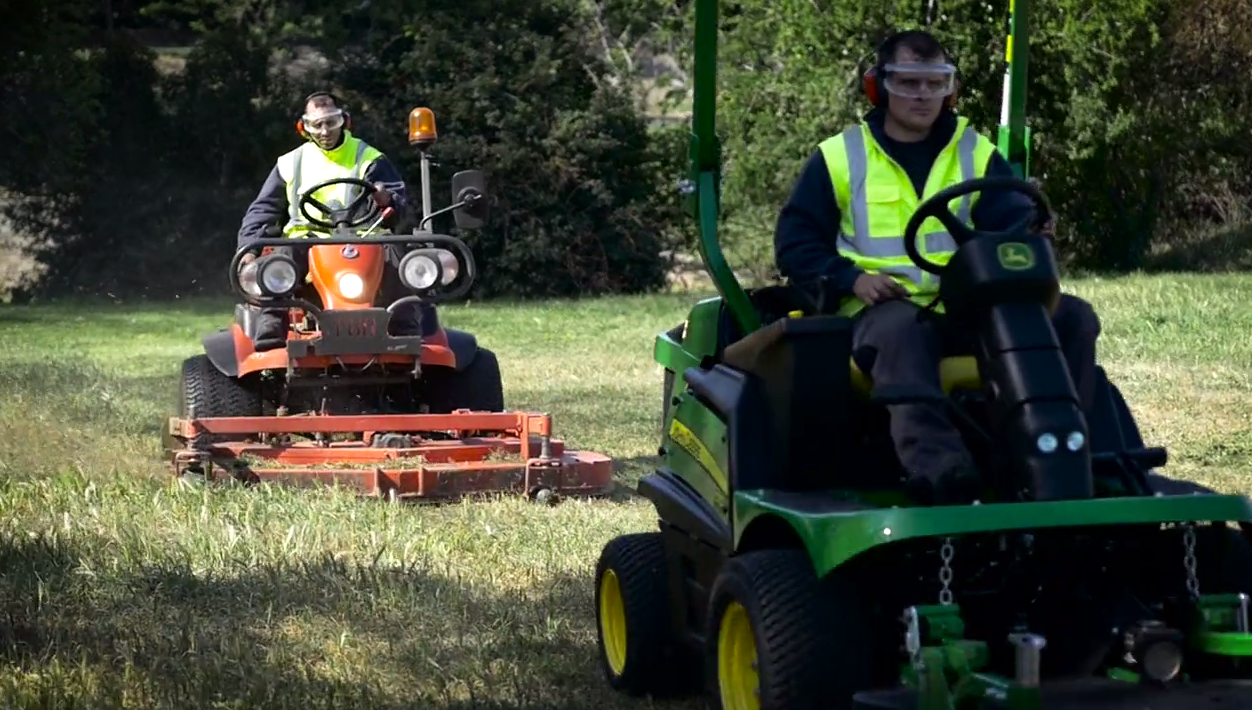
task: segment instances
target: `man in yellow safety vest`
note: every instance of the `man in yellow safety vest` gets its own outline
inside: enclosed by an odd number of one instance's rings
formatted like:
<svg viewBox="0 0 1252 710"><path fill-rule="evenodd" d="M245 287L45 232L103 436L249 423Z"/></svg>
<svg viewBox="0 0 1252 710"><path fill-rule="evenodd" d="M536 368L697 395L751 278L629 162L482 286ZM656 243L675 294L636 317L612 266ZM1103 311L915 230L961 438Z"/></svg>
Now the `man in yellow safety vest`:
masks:
<svg viewBox="0 0 1252 710"><path fill-rule="evenodd" d="M853 349L873 358L868 373L876 385L900 385L940 391L938 366L944 341L939 319L923 317L921 311L938 293L938 278L917 268L905 254L902 237L908 220L922 201L948 186L984 176L1012 176L1011 168L990 141L954 112L958 71L934 36L919 30L893 34L879 46L874 69L866 75L866 93L874 107L858 125L822 142L804 169L778 219L774 250L780 272L800 289L825 281L828 295L839 299L838 312L855 317ZM919 497L935 502L968 502L977 492L978 470L944 408L933 404L890 405L890 432L898 457ZM1089 303L1064 293L1054 316L1054 324L1084 411L1090 411L1095 385L1095 347L1101 324ZM979 230L1006 230L1035 208L1023 194L1001 190L987 190L963 198L956 215ZM957 246L945 231L925 231L918 243L931 261L944 264Z"/></svg>
<svg viewBox="0 0 1252 710"><path fill-rule="evenodd" d="M305 143L279 157L257 196L244 214L238 236L239 247L265 236L282 219L282 235L290 238L315 237L326 230L307 223L298 207L298 199L308 187L330 179L348 177L366 180L375 186L374 199L380 208L393 207L392 223L407 209L405 183L399 171L387 157L351 132L351 116L346 105L333 93L318 91L305 98L302 113L296 125ZM254 347L260 352L285 345L286 309L261 309L253 335ZM396 272L403 251L390 244L387 251L389 263L384 275L383 296L389 302L405 294ZM421 327L417 308L399 308L393 318L396 334L416 334ZM318 194L319 200L331 208L343 207L351 203L357 189L347 184L324 189L338 194ZM276 249L302 262L308 252L283 247ZM256 258L252 253L241 259L241 268Z"/></svg>

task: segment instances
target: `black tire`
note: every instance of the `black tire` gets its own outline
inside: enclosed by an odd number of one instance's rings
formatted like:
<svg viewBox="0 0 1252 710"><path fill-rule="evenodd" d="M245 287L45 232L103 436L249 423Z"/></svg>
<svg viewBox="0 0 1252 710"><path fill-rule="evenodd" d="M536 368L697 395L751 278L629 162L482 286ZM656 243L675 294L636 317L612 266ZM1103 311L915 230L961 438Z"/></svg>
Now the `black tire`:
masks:
<svg viewBox="0 0 1252 710"><path fill-rule="evenodd" d="M1200 588L1203 594L1217 593L1226 594L1243 593L1252 595L1252 541L1249 537L1249 530L1232 528L1223 524L1197 526L1196 545L1197 571ZM1177 553L1182 554L1183 549L1179 548Z"/></svg>
<svg viewBox="0 0 1252 710"><path fill-rule="evenodd" d="M722 685L733 685L735 678L729 671L724 679L719 659L724 641L735 642L734 632L722 629L725 618L729 629L740 628L746 616L755 650L760 710L779 710L794 708L851 708L854 693L875 687L894 670L874 649L878 648L863 595L838 569L819 581L807 554L801 550L761 550L737 556L728 561L714 583L710 597L705 660L709 689L715 707L726 708ZM727 688L726 697L735 692Z"/></svg>
<svg viewBox="0 0 1252 710"><path fill-rule="evenodd" d="M477 411L500 412L504 411L502 378L497 356L490 350L480 347L474 359L465 370L458 372L450 368L430 368L422 371L422 400L429 408L430 413L449 413L457 409L469 409Z"/></svg>
<svg viewBox="0 0 1252 710"><path fill-rule="evenodd" d="M263 416L261 393L257 381L252 377L238 378L230 377L220 372L203 353L186 359L182 363L180 382L180 416L187 418L194 414L197 418ZM202 435L195 442L197 447L235 437Z"/></svg>
<svg viewBox="0 0 1252 710"><path fill-rule="evenodd" d="M610 686L631 696L650 694L658 697L679 695L698 689L698 667L691 656L678 646L672 628L665 553L660 532L650 532L617 536L604 547L596 567L595 580L595 608L600 666ZM612 660L609 651L610 645L616 649ZM606 642L606 633L614 639Z"/></svg>

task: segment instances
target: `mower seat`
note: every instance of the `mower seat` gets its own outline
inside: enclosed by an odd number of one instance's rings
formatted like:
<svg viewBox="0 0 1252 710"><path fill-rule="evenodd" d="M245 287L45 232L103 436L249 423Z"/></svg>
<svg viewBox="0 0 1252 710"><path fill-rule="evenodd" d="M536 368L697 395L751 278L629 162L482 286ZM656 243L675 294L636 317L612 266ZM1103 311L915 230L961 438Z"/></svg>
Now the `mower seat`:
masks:
<svg viewBox="0 0 1252 710"><path fill-rule="evenodd" d="M944 393L949 395L956 391L976 391L982 388L982 382L975 357L966 355L944 357L940 363L940 381ZM868 398L873 388L873 382L869 375L861 369L854 356L849 359L850 373L850 384L853 392L864 398Z"/></svg>

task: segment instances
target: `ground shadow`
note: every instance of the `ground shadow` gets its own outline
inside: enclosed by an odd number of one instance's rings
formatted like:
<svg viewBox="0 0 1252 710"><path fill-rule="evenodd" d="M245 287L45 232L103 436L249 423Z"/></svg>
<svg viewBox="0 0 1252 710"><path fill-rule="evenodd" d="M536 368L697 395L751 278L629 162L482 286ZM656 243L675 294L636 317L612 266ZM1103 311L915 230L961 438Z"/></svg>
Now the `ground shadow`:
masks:
<svg viewBox="0 0 1252 710"><path fill-rule="evenodd" d="M1146 273L1178 272L1182 271L1208 273L1241 272L1252 269L1252 227L1245 225L1211 230L1193 238L1172 243L1158 252L1145 257L1142 267Z"/></svg>
<svg viewBox="0 0 1252 710"><path fill-rule="evenodd" d="M328 557L315 562L241 565L242 574L216 578L173 563L111 575L95 553L52 537L0 539L0 679L6 664L26 672L27 701L18 693L13 707L82 705L101 709L125 705L163 708L242 707L309 710L354 708L399 709L544 708L563 710L630 706L626 699L612 696L601 678L594 643L591 572L558 576L536 587L509 592L471 587L462 581L413 566L406 569L354 565Z"/></svg>

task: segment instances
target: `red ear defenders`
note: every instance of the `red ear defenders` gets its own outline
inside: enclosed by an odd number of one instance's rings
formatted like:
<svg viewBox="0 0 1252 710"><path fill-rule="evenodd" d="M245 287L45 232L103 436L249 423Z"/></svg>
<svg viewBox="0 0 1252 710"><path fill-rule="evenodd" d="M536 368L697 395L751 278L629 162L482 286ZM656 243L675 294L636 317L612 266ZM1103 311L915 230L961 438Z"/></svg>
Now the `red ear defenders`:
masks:
<svg viewBox="0 0 1252 710"><path fill-rule="evenodd" d="M879 78L884 74L884 67L887 58L893 54L898 43L904 36L905 32L896 32L884 39L877 48L874 64L866 70L862 76L862 88L866 97L874 107L882 107L886 105L887 93ZM959 71L954 79L954 91L945 99L945 107L949 109L955 109L960 86L960 76Z"/></svg>
<svg viewBox="0 0 1252 710"><path fill-rule="evenodd" d="M335 104L342 112L344 119L343 129L348 131L352 129L351 115L346 104L341 101L339 97L332 93L325 91L316 91L305 97L300 106L300 111L302 114L304 109L312 99L325 96L331 98ZM295 124L296 130L303 138L310 139L310 136L305 127L302 118L298 118Z"/></svg>

